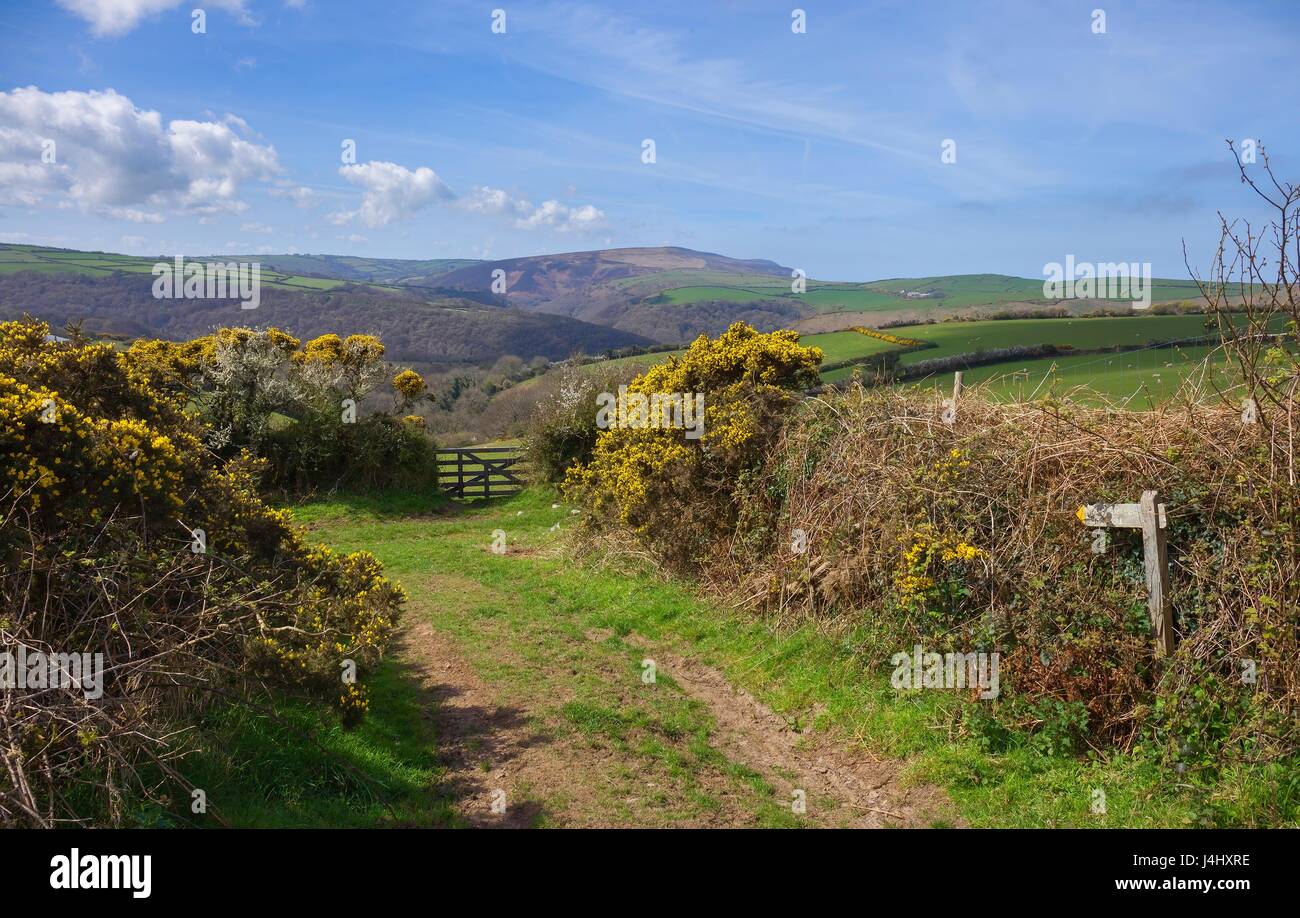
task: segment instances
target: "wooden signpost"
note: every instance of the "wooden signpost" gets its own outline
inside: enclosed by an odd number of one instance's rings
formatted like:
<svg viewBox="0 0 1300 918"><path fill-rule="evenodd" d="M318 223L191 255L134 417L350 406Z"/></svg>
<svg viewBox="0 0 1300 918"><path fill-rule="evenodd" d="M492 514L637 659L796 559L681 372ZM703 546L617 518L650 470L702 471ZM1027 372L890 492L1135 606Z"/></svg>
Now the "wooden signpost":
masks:
<svg viewBox="0 0 1300 918"><path fill-rule="evenodd" d="M1084 525L1090 528L1133 528L1142 529L1146 580L1149 596L1148 604L1152 631L1155 637L1157 656L1168 656L1174 652L1174 635L1172 611L1168 598L1168 574L1166 536L1167 521L1164 504L1160 502L1158 491L1146 490L1139 503L1090 505L1080 508L1079 516Z"/></svg>
<svg viewBox="0 0 1300 918"><path fill-rule="evenodd" d="M952 397L943 401L942 419L946 426L952 427L955 422L958 402L961 395L963 384L963 371L955 371L954 378Z"/></svg>

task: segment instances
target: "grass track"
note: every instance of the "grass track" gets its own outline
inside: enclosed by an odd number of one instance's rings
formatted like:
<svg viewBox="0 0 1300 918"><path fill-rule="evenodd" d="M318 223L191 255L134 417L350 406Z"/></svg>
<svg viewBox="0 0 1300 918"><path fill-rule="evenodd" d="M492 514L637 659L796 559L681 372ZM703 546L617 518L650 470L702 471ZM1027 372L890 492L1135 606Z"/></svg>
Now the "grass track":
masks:
<svg viewBox="0 0 1300 918"><path fill-rule="evenodd" d="M869 669L853 651L866 636L850 629L833 635L806 628L783 631L698 598L689 584L667 582L648 572L575 563L563 546L573 518L549 492L536 488L521 496L449 511L435 496L409 495L317 501L293 508L315 537L341 549L373 551L411 595L407 616L418 616L453 643L503 702L529 708L546 736L590 751L603 766L583 778L592 791L584 804L560 788L531 787L540 825L587 824L593 816L620 824L667 825L711 824L795 825L799 823L761 775L727 760L711 744L713 725L706 710L677 692L668 678L647 693L637 678L644 649L633 637L681 650L715 666L795 725L829 731L878 755L910 757L909 779L945 786L969 824L989 826L1176 826L1189 824L1209 799L1225 824L1297 824L1297 776L1276 768L1230 771L1214 788L1190 792L1139 754L1049 755L1028 740L993 754L960 733L950 734L951 698L941 693L894 693L885 672ZM442 789L432 738L419 715L420 700L398 663L390 663L372 685L371 721L353 735L339 732L326 715L299 713L324 727L327 746L387 786L382 806L370 789L348 779L338 766L263 726L252 729L241 721L220 725L222 755L207 758L205 778L239 824L448 824L457 820ZM494 529L507 531L509 552L498 556L488 548ZM1107 792L1107 815L1089 812L1094 788Z"/></svg>

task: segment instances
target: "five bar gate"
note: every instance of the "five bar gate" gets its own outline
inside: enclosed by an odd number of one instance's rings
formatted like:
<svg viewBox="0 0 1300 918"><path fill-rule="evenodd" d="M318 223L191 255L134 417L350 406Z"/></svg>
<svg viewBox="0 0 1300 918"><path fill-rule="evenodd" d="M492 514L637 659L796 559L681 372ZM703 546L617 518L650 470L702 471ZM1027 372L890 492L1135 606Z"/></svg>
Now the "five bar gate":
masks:
<svg viewBox="0 0 1300 918"><path fill-rule="evenodd" d="M512 495L521 490L526 483L517 473L522 457L521 451L514 447L468 447L463 448L439 449L438 454L439 486L452 497L461 499Z"/></svg>

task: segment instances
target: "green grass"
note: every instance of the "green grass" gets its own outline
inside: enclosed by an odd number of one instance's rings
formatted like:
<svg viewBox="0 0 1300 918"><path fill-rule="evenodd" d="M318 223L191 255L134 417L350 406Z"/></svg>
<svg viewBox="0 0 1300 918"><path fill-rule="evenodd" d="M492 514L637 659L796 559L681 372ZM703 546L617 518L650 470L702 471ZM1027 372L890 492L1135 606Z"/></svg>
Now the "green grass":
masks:
<svg viewBox="0 0 1300 918"><path fill-rule="evenodd" d="M44 273L72 273L91 276L101 276L103 271L92 267L77 265L61 265L36 261L31 263L21 262L8 262L0 263L0 273L8 274L29 271Z"/></svg>
<svg viewBox="0 0 1300 918"><path fill-rule="evenodd" d="M823 312L856 311L868 312L873 311L894 310L916 305L916 301L908 301L864 285L820 285L810 284L806 293L799 295L799 299ZM935 301L923 300L920 305L931 304Z"/></svg>
<svg viewBox="0 0 1300 918"><path fill-rule="evenodd" d="M333 713L306 702L283 701L275 706L235 704L222 707L202 722L195 741L199 751L186 760L180 771L192 785L204 790L211 810L229 825L245 827L318 827L446 826L458 823L448 795L438 786L442 770L436 759L436 741L422 714L429 704L405 666L389 661L370 677L371 712L358 728L345 729Z"/></svg>

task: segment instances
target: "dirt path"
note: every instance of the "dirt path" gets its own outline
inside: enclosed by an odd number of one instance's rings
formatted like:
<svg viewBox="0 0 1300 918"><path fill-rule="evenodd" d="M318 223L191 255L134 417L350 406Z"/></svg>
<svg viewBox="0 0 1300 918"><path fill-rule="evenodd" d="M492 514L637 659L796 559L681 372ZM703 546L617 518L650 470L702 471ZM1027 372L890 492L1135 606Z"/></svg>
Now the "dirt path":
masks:
<svg viewBox="0 0 1300 918"><path fill-rule="evenodd" d="M668 672L687 694L707 705L717 724L714 745L733 759L762 772L787 800L800 788L805 793L808 819L815 824L870 828L931 826L937 819L952 825L961 825L950 802L939 789L927 786L904 787L900 781L901 762L873 759L861 750L853 754L822 734L800 733L745 690L734 688L720 672L660 648L657 661L662 670Z"/></svg>
<svg viewBox="0 0 1300 918"><path fill-rule="evenodd" d="M443 785L467 825L479 827L660 825L655 802L671 789L653 773L638 773L612 809L601 788L620 764L617 753L551 728L552 698L542 697L502 704L500 695L424 616L413 615L404 628L397 655L421 682L426 698L425 716L432 722L446 774ZM818 826L878 827L959 824L946 797L932 788L903 788L897 764L847 752L823 735L801 734L747 692L734 689L719 672L629 634L627 641L645 650L688 697L706 706L716 726L708 741L723 756L762 775L784 807L795 801L795 790L803 791L804 807L798 822ZM685 824L720 827L754 825L752 803L736 790L722 771L692 776L702 789L722 804ZM588 641L605 640L606 634L588 633ZM611 693L626 691L611 681ZM658 690L673 690L667 681Z"/></svg>
<svg viewBox="0 0 1300 918"><path fill-rule="evenodd" d="M398 657L417 674L426 697L424 715L433 725L442 762L448 771L442 789L454 798L456 810L468 825L476 827L528 828L539 824L544 813L530 792L535 788L568 790L576 801L584 797L581 785L572 783L577 772L559 754L546 731L539 728L530 711L498 703L494 693L451 645L429 622L418 618L404 627L397 646Z"/></svg>

